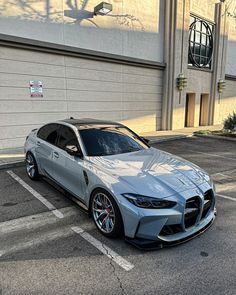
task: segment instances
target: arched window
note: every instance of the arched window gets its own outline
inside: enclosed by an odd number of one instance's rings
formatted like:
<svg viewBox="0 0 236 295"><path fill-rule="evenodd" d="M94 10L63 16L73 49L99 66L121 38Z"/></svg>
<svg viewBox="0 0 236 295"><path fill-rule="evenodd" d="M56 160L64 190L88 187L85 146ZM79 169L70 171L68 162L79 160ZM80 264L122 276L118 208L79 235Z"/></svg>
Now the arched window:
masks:
<svg viewBox="0 0 236 295"><path fill-rule="evenodd" d="M211 64L213 52L213 35L214 25L204 20L200 19L196 17L191 17L191 23L189 31L189 45L188 64L196 67L203 68L211 68Z"/></svg>

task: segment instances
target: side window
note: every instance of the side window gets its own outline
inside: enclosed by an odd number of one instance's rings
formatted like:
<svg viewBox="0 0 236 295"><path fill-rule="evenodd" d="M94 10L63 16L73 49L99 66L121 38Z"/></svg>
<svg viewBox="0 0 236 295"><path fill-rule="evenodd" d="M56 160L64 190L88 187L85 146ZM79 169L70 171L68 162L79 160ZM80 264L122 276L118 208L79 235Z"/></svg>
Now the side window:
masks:
<svg viewBox="0 0 236 295"><path fill-rule="evenodd" d="M58 134L59 125L57 124L49 124L45 126L44 126L38 130L37 136L41 139L46 141L54 145L56 144L56 142Z"/></svg>
<svg viewBox="0 0 236 295"><path fill-rule="evenodd" d="M65 126L61 126L60 131L59 138L57 146L62 149L65 150L65 147L68 146L77 146L78 148L78 141L76 136L73 130L69 127Z"/></svg>

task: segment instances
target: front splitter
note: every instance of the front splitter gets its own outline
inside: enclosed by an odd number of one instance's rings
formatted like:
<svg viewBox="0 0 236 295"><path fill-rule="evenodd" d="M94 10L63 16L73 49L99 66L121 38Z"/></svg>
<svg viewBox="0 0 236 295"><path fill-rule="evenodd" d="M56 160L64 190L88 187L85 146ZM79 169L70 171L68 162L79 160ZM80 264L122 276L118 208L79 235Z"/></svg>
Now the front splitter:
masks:
<svg viewBox="0 0 236 295"><path fill-rule="evenodd" d="M160 241L155 240L151 240L136 238L132 239L127 237L125 237L125 241L130 244L141 250L151 251L152 250L156 250L168 247L170 247L182 244L191 240L195 238L203 233L208 229L209 229L214 222L215 218L215 215L210 222L201 229L191 235L188 236L182 239L176 240L172 242L168 242L159 240Z"/></svg>

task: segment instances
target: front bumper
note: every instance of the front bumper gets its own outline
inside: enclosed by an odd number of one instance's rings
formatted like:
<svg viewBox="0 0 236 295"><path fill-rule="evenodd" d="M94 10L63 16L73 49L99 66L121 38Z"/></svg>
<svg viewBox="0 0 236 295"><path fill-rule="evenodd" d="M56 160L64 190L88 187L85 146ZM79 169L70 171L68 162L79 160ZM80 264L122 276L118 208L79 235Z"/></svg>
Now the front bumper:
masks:
<svg viewBox="0 0 236 295"><path fill-rule="evenodd" d="M138 248L142 250L149 250L162 249L160 248L175 246L186 242L200 235L205 232L208 228L210 228L214 221L215 221L216 215L216 211L215 211L199 225L190 230L183 233L175 234L171 235L171 237L164 239L161 237L157 240L152 240L141 238L131 238L125 237L125 241Z"/></svg>
<svg viewBox="0 0 236 295"><path fill-rule="evenodd" d="M124 222L126 241L140 248L145 249L161 248L165 246L170 246L182 243L187 241L202 233L214 222L216 213L215 206L215 193L212 186L203 188L202 193L196 190L196 194L192 191L185 192L179 197L179 201L175 207L168 209L144 209L133 211L131 211L130 205L122 206L122 214ZM123 212L124 208L129 208L129 211ZM195 212L193 216L191 216L191 211Z"/></svg>

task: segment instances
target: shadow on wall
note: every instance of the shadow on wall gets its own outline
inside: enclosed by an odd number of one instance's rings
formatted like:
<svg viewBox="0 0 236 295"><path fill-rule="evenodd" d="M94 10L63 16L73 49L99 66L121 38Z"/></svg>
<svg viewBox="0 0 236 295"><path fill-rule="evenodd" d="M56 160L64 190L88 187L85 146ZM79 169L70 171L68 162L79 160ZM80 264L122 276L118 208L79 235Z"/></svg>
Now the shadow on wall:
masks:
<svg viewBox="0 0 236 295"><path fill-rule="evenodd" d="M65 23L65 20L63 20L63 16L73 19L73 22L68 22L79 24L84 20L90 22L96 26L96 27L100 27L98 19L96 21L93 11L93 7L99 3L99 1L91 0L69 0L65 1L65 5L63 4L64 0L59 1L55 0L47 0L43 1L39 0L24 1L20 0L3 0L1 5L0 12L0 17L12 17L15 19L28 20L32 20L40 22L50 21L53 23ZM119 8L107 15L106 14L106 18L110 18L115 19L114 26L121 26L141 31L145 31L145 25L141 19L143 17L139 17L136 15L128 13L123 13L123 8L119 7ZM125 0L120 1L114 0L108 2L114 2L113 5L116 8ZM163 0L160 0L159 11L163 8ZM131 6L137 11L135 8L135 0L133 4L128 4ZM16 7L13 10L12 7Z"/></svg>
<svg viewBox="0 0 236 295"><path fill-rule="evenodd" d="M67 4L70 8L70 10L64 10L64 16L74 19L74 23L79 24L80 24L82 20L85 20L92 23L93 24L97 27L99 27L96 20L92 18L95 18L93 11L89 11L85 9L85 8L88 1L89 0L81 1L80 2L79 8L77 1L67 0ZM116 20L117 24L131 28L137 27L137 23L139 28L140 26L140 31L145 31L145 28L143 24L139 18L131 14L111 14L113 13L106 15L106 17L113 18L117 19Z"/></svg>
<svg viewBox="0 0 236 295"><path fill-rule="evenodd" d="M90 22L96 26L94 27L100 27L91 19L94 17L94 13L91 11L85 10L85 8L88 2L88 0L80 0L79 6L77 0L67 0L66 3L70 9L71 10L64 10L64 16L69 18L74 19L74 23L79 24L80 24L82 20L86 20Z"/></svg>
<svg viewBox="0 0 236 295"><path fill-rule="evenodd" d="M160 62L163 62L164 17L164 0L153 0L149 6L142 2L135 0L131 2L127 0L113 0L108 2L113 3L113 11L105 16L93 16L93 9L101 0L61 0L32 0L28 1L16 0L2 0L2 4L0 10L0 33L32 39L61 44L121 55ZM152 15L152 21L149 20Z"/></svg>

